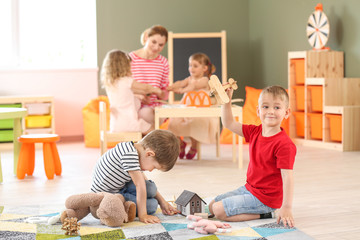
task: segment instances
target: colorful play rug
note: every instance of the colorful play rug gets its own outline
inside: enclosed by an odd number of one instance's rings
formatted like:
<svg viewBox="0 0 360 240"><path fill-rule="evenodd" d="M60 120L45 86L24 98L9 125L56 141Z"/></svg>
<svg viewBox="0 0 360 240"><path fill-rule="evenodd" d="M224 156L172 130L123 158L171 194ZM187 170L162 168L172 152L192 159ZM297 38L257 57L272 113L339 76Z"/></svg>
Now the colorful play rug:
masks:
<svg viewBox="0 0 360 240"><path fill-rule="evenodd" d="M81 226L79 232L80 236L71 236L65 235L65 231L61 229L62 225L60 222L53 225L49 225L42 223L27 223L27 219L35 217L49 217L57 215L63 210L63 206L22 206L20 207L0 206L0 239L4 239L8 240L15 239L20 240L34 239L38 240L63 239L67 239L71 238L75 240L85 239L89 240L94 239L115 239L168 240L172 239L177 240L197 239L202 240L221 240L240 239L244 240L257 239L282 239L286 240L297 239L301 240L314 239L295 228L289 229L277 224L275 219L265 219L236 223L231 223L232 229L231 233L211 235L204 235L187 228L187 224L192 222L181 215L169 216L164 216L160 211L156 214L161 220L161 224L144 224L135 219L135 221L124 225L120 228L113 228L101 225L99 220L94 218L90 214L85 218L81 220Z"/></svg>

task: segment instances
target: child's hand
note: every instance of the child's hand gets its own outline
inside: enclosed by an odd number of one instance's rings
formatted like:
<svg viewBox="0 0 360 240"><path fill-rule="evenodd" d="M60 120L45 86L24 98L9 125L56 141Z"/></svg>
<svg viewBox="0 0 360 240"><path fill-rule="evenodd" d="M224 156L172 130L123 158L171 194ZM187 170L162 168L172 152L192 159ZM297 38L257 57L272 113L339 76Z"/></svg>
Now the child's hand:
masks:
<svg viewBox="0 0 360 240"><path fill-rule="evenodd" d="M162 90L160 88L154 87L153 89L153 93L157 95L158 98L161 98L162 94Z"/></svg>
<svg viewBox="0 0 360 240"><path fill-rule="evenodd" d="M149 223L153 224L156 223L160 223L160 219L158 217L150 215L142 215L144 216L139 216L139 220L144 223Z"/></svg>
<svg viewBox="0 0 360 240"><path fill-rule="evenodd" d="M277 222L279 225L280 221L280 219L285 227L287 226L291 227L291 228L295 226L293 217L291 209L287 208L280 208L278 214L277 218Z"/></svg>
<svg viewBox="0 0 360 240"><path fill-rule="evenodd" d="M142 95L144 96L141 100L142 103L145 104L150 104L151 103L150 96L146 95L147 96Z"/></svg>
<svg viewBox="0 0 360 240"><path fill-rule="evenodd" d="M173 215L178 213L180 212L169 203L165 201L165 202L160 203L160 207L162 210L163 214L168 215Z"/></svg>

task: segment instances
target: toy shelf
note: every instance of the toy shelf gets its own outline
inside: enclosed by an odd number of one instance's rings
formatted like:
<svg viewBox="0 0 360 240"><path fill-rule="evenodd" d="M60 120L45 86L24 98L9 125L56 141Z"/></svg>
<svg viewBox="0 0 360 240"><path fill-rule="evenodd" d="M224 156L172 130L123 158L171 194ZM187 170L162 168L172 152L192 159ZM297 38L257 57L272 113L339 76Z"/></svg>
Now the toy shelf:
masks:
<svg viewBox="0 0 360 240"><path fill-rule="evenodd" d="M0 107L20 107L27 108L29 114L24 118L22 120L22 126L23 134L40 133L55 133L54 105L52 96L0 96ZM0 124L0 142L9 142L13 140L12 126L12 122L1 121Z"/></svg>
<svg viewBox="0 0 360 240"><path fill-rule="evenodd" d="M297 144L334 149L342 151L349 151L360 150L360 98L358 97L360 93L360 78L343 78L344 69L343 64L343 52L331 51L304 51L302 52L288 52L288 77L290 104L292 111L290 118L290 136ZM299 81L299 78L304 78L303 82Z"/></svg>

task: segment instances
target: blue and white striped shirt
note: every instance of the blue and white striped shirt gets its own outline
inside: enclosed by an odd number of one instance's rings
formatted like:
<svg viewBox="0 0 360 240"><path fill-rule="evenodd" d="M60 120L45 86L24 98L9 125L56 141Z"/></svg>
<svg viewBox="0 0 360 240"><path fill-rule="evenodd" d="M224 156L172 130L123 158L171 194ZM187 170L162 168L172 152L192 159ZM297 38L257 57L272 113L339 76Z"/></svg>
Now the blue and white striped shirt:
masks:
<svg viewBox="0 0 360 240"><path fill-rule="evenodd" d="M133 142L123 142L118 144L113 148L109 150L103 155L101 156L96 165L94 170L93 175L91 190L93 192L101 192L118 193L125 185L125 184L131 180L129 173L129 171L134 171L141 170L139 162L139 156Z"/></svg>

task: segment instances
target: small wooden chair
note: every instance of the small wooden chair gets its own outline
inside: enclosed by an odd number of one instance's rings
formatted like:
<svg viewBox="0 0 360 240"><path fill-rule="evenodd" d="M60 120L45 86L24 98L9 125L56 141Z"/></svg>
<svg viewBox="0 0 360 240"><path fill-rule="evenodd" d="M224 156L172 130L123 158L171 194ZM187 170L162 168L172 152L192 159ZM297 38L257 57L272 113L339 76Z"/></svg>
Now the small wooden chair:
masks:
<svg viewBox="0 0 360 240"><path fill-rule="evenodd" d="M100 143L101 155L103 155L106 151L108 146L108 142L116 142L133 141L137 141L141 140L142 136L142 132L118 132L114 133L108 131L107 109L106 102L100 100L99 105L99 121L100 139Z"/></svg>
<svg viewBox="0 0 360 240"><path fill-rule="evenodd" d="M43 143L43 149L44 167L46 175L48 179L53 179L55 174L59 176L62 171L61 164L57 148L55 143L61 138L56 134L30 134L26 135L21 135L18 139L22 144L19 156L19 159L17 167L17 179L24 179L25 175L31 176L33 173L35 165L35 143Z"/></svg>

